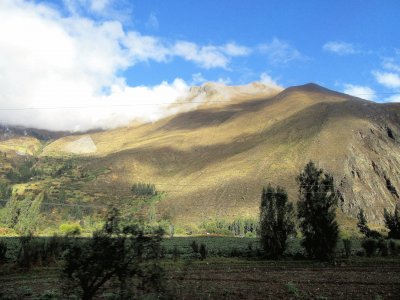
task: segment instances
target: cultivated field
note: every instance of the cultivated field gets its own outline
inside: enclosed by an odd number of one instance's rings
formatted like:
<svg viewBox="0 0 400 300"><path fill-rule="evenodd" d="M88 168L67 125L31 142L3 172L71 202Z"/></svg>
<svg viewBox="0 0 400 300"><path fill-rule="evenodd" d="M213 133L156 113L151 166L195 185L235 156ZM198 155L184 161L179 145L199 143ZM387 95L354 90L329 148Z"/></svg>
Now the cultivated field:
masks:
<svg viewBox="0 0 400 300"><path fill-rule="evenodd" d="M338 259L332 264L306 260L300 257L299 240L291 240L288 257L277 261L257 258L258 240L254 238L210 237L168 238L163 241L164 257L161 262L165 272L165 287L169 296L173 299L397 299L400 292L400 257L364 257L355 255L360 250L358 241L353 241L353 255L349 258L342 258L342 248L338 247ZM58 261L49 267L38 266L26 271L17 268L12 262L13 258L9 257L7 263L0 267L0 299L64 299L60 295L62 282L59 273L62 263ZM194 240L199 244L206 244L209 256L203 260L193 253L190 245ZM99 292L97 299L118 299L113 289L109 286ZM14 244L15 251L10 250L9 255L15 255L18 239L6 239L8 244ZM179 250L174 255L174 249Z"/></svg>

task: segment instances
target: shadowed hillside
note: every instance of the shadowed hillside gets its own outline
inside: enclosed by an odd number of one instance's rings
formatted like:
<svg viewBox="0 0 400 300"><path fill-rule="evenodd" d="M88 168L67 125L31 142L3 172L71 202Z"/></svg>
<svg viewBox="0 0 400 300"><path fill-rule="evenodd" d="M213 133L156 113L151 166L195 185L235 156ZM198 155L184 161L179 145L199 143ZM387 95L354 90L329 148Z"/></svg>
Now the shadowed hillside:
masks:
<svg viewBox="0 0 400 300"><path fill-rule="evenodd" d="M240 94L224 93L209 88L205 91L220 102L201 105L195 110L178 114L153 123L78 136L63 137L45 146L39 157L82 157L83 165L89 170L105 169L109 170L79 188L92 193L109 194L111 199L119 194L126 196L134 182L153 182L158 190L167 192L165 197L157 203L158 214L172 218L176 223L199 222L214 218L232 219L239 216L257 216L262 186L269 182L287 187L291 201L296 201L297 191L295 177L309 160L313 160L321 167L332 173L341 194L340 215L342 222L347 222L347 216L354 217L362 207L371 222L382 224L384 207L391 209L399 199L400 187L400 104L379 104L331 91L314 84L308 84L268 94L247 94L240 100Z"/></svg>

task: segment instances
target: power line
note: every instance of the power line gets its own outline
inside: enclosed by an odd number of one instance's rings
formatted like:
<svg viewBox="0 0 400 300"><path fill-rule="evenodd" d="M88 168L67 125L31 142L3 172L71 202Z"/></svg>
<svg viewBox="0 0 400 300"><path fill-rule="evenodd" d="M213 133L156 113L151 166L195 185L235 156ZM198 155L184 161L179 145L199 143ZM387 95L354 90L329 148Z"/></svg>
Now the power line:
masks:
<svg viewBox="0 0 400 300"><path fill-rule="evenodd" d="M119 104L97 105L75 106L64 106L42 107L6 107L0 108L0 111L14 111L37 110L64 110L87 109L107 109L115 107L116 108L134 108L137 106L153 106L176 105L185 105L198 104L221 103L232 103L233 105L242 103L246 103L246 101L250 101L261 100L261 99L254 98L241 102L237 102L230 100L220 100L198 101L184 101L171 102L147 103L141 102L130 104ZM400 92L380 92L378 93L371 94L366 93L349 95L354 97L363 96L389 95L400 95ZM276 96L266 97L265 100L272 99Z"/></svg>

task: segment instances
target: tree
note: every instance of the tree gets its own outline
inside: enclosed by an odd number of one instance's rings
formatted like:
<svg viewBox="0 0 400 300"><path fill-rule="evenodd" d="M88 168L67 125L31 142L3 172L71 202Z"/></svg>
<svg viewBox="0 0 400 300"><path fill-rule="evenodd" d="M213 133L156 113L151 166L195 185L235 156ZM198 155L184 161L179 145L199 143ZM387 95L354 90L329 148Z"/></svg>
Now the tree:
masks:
<svg viewBox="0 0 400 300"><path fill-rule="evenodd" d="M70 287L80 288L80 298L84 300L93 299L99 289L108 282L114 280L119 283L120 299L131 299L133 296L138 297L139 289L144 291L154 289L159 293L161 280L162 270L157 263L157 259L160 254L160 245L163 233L162 230L156 230L154 233L145 235L143 231L139 226L133 225L121 226L118 211L114 209L109 214L106 223L102 229L94 233L92 238L88 239L76 239L74 244L67 251L65 257L65 265L62 271L64 280L66 278L68 285L65 287L70 291ZM129 288L137 288L129 292ZM132 284L127 285L130 279ZM132 295L135 291L137 295Z"/></svg>
<svg viewBox="0 0 400 300"><path fill-rule="evenodd" d="M366 237L369 238L378 239L382 237L380 233L374 230L372 230L368 227L367 222L366 216L365 215L363 209L360 209L360 210L357 216L358 220L357 226L362 234Z"/></svg>
<svg viewBox="0 0 400 300"><path fill-rule="evenodd" d="M339 231L336 219L336 209L338 200L337 193L334 186L333 177L321 169L317 169L314 163L311 160L297 178L299 186L298 216L300 221L300 227L304 237L302 244L306 251L309 257L326 260L333 259L338 238Z"/></svg>
<svg viewBox="0 0 400 300"><path fill-rule="evenodd" d="M260 209L260 235L262 247L268 257L277 258L282 255L285 250L287 245L286 242L289 235L295 232L294 217L294 211L292 203L288 203L288 197L286 191L281 187L272 188L269 184L267 188L263 188Z"/></svg>
<svg viewBox="0 0 400 300"><path fill-rule="evenodd" d="M384 213L385 225L389 230L388 237L391 238L396 239L400 239L400 205L396 204L393 214L384 209Z"/></svg>

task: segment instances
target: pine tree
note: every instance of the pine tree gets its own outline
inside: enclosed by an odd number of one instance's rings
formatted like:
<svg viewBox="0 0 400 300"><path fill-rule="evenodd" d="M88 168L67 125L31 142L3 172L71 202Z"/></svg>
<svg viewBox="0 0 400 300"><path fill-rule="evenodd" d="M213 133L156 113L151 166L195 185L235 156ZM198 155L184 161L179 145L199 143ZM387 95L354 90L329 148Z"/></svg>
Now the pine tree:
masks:
<svg viewBox="0 0 400 300"><path fill-rule="evenodd" d="M333 259L338 238L339 229L336 220L336 210L338 198L334 186L333 177L321 169L317 169L314 163L311 160L297 178L299 186L298 216L300 220L300 227L304 237L302 244L306 251L309 257L326 260Z"/></svg>
<svg viewBox="0 0 400 300"><path fill-rule="evenodd" d="M292 203L288 203L288 197L286 191L282 188L278 186L276 189L268 185L268 187L263 189L261 200L260 213L260 234L262 247L268 257L276 258L281 257L287 246L286 242L289 235L295 232L294 220L294 212Z"/></svg>

